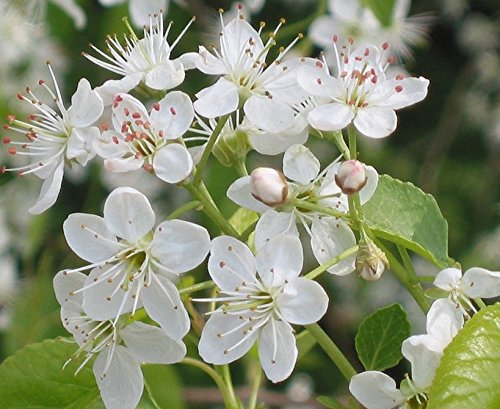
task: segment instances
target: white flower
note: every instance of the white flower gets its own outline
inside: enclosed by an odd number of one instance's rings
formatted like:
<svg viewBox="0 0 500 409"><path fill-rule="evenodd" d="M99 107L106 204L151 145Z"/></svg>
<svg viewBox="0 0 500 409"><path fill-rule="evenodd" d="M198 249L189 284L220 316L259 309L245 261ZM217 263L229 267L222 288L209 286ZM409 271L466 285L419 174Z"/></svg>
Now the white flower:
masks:
<svg viewBox="0 0 500 409"><path fill-rule="evenodd" d="M208 232L204 228L189 222L178 220L164 221L152 232L155 216L147 199L142 193L130 188L122 187L114 190L108 197L104 206L104 217L79 213L70 215L63 224L64 234L69 245L76 254L92 264L72 271L91 270L84 286L77 292L83 292L83 308L90 317L97 320L117 319L122 314L130 311L133 315L137 309L143 306L151 318L156 321L169 336L175 339L180 339L189 331L189 319L173 281L182 273L192 270L202 262L208 253L210 242Z"/></svg>
<svg viewBox="0 0 500 409"><path fill-rule="evenodd" d="M464 322L462 315L451 300L439 299L434 302L427 315L427 334L412 336L404 341L402 347L403 355L410 361L412 368L412 379L407 379L407 387L398 390L393 379L380 371L366 371L352 377L350 382L349 389L355 398L368 409L378 409L407 408L406 402L414 397L419 402L428 399L426 395L431 385L445 348L462 327Z"/></svg>
<svg viewBox="0 0 500 409"><path fill-rule="evenodd" d="M64 11L73 21L77 29L81 29L85 27L87 21L86 16L83 9L79 6L75 0L49 0ZM31 13L36 15L38 14L40 18L44 18L48 0L36 0L29 2L28 6Z"/></svg>
<svg viewBox="0 0 500 409"><path fill-rule="evenodd" d="M84 56L96 64L108 70L123 76L121 80L109 80L96 89L103 98L106 104L110 104L115 94L128 92L142 82L148 87L154 90L166 90L176 87L184 81L186 69L193 67L192 60L194 53L185 54L175 59L171 59L171 53L191 24L190 22L170 46L167 39L172 23L168 25L165 34L163 26L163 14L159 13L149 17L149 24L144 27L144 37L140 40L133 32L126 40L126 46L122 46L116 37L108 37L109 56L91 44L91 46L98 54L99 58L85 53Z"/></svg>
<svg viewBox="0 0 500 409"><path fill-rule="evenodd" d="M467 270L463 275L459 269L455 268L448 268L443 270L438 273L434 281L435 286L449 293L449 298L461 309L465 316L469 316L467 310L470 309L476 313L476 309L469 298L491 298L500 296L500 272L494 272L478 267L474 267Z"/></svg>
<svg viewBox="0 0 500 409"><path fill-rule="evenodd" d="M294 368L297 357L297 349L292 324L306 325L317 321L325 314L328 304L328 296L318 283L299 276L303 262L303 256L301 244L298 238L290 235L282 235L273 238L254 255L245 244L229 236L216 237L212 242L208 267L210 275L221 291L220 297L202 301L220 301L224 305L213 311L203 330L199 345L200 356L207 362L219 365L232 362L244 355L256 341L258 341L260 361L266 375L272 382L278 382L287 378Z"/></svg>
<svg viewBox="0 0 500 409"><path fill-rule="evenodd" d="M193 165L191 156L184 144L177 142L190 126L194 117L194 113L191 101L187 95L179 91L169 92L161 101L154 103L150 115L139 100L127 94L117 94L114 99L112 111L112 119L114 130L106 130L95 142L96 153L105 159L105 168L112 172L128 172L143 167L148 171L153 171L159 178L168 183L177 183L185 179L191 173Z"/></svg>
<svg viewBox="0 0 500 409"><path fill-rule="evenodd" d="M94 155L91 147L93 139L97 138L99 134L99 129L91 125L99 118L103 111L103 102L99 95L93 90L86 79L81 79L77 89L71 100L71 105L68 109L64 107L59 89L50 65L48 65L55 87L55 94L41 79L38 84L46 91L55 103L57 110L41 101L29 87L25 88L28 96L18 95L19 99L27 102L37 111L29 116L29 123L17 119L11 115L7 129L23 134L27 138L27 142L14 142L9 138L4 138L3 142L11 144L8 150L10 154L29 157L32 161L28 165L2 170L5 171L15 171L22 175L33 173L44 181L36 204L30 208L30 212L36 214L43 212L54 204L60 191L64 170L65 163L78 163L84 166Z"/></svg>
<svg viewBox="0 0 500 409"><path fill-rule="evenodd" d="M172 364L179 361L186 355L186 347L180 339L174 339L165 334L160 328L140 322L134 322L128 325L126 318L116 323L107 320L99 321L88 316L82 306L83 302L82 294L77 292L85 284L86 276L78 272L59 272L54 278L54 288L57 299L61 306L61 319L65 327L74 337L80 348L75 354L77 359L81 354L85 356L77 372L93 357L96 356L93 366L94 373L102 398L107 409L135 409L142 394L144 383L140 363Z"/></svg>
<svg viewBox="0 0 500 409"><path fill-rule="evenodd" d="M335 76L330 75L327 66L319 61L313 66L304 66L299 69L297 78L300 85L313 95L326 98L326 102L311 110L307 116L312 127L322 131L338 131L353 123L357 130L364 135L373 138L382 138L388 136L396 129L397 121L395 110L414 104L425 98L429 81L423 77L415 78L404 78L399 75L394 78L387 78L386 70L394 58L387 56L388 44L384 43L381 50L373 46L367 47L360 47L351 52L349 48L338 50L336 42L334 42L336 57L336 71Z"/></svg>
<svg viewBox="0 0 500 409"><path fill-rule="evenodd" d="M220 51L213 47L213 55L203 46L199 46L199 58L195 60L196 67L205 74L222 76L215 84L202 90L196 95L198 99L193 105L199 114L208 118L215 118L235 111L241 107L252 124L268 132L277 133L289 128L296 113L292 106L308 96L296 83L296 71L299 66L306 64L311 59L303 60L298 58L285 61L281 61L294 42L280 53L274 63L266 63L266 57L269 50L275 43L273 34L265 45L260 37L264 25L257 31L239 15L224 26L221 13ZM283 20L274 31L275 35L283 22Z"/></svg>
<svg viewBox="0 0 500 409"><path fill-rule="evenodd" d="M316 212L300 208L300 203L289 204L295 200L309 202L344 213L348 213L348 200L347 195L343 194L335 179L340 163L333 163L320 173L320 163L309 149L301 145L294 145L287 149L283 158L283 175L290 180L287 187L288 195L282 206L276 208L279 212L255 197L252 193L252 177L248 176L237 179L228 189L227 196L237 204L263 214L256 225L255 244L257 248L261 247L267 240L277 234L285 233L299 235L296 226L296 219L302 223L311 237L311 243L314 255L321 264L355 245L355 237L347 223L339 219L327 216L323 217ZM367 203L375 191L378 183L378 174L373 167L363 165L367 176L367 184L359 191L361 204ZM332 274L345 275L354 270L355 254L328 269Z"/></svg>

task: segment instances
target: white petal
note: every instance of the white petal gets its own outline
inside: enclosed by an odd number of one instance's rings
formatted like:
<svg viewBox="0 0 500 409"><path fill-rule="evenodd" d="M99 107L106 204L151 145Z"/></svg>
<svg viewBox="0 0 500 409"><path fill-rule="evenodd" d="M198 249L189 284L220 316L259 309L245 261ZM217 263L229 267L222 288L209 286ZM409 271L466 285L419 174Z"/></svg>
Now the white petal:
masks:
<svg viewBox="0 0 500 409"><path fill-rule="evenodd" d="M243 108L247 118L256 126L268 132L281 132L288 128L294 119L294 112L290 105L280 101L266 97L258 96L251 96L245 103Z"/></svg>
<svg viewBox="0 0 500 409"><path fill-rule="evenodd" d="M61 160L55 167L53 171L44 181L42 185L41 190L36 202L29 210L30 213L35 214L39 214L43 212L52 206L56 201L59 194L61 188L64 171L64 162Z"/></svg>
<svg viewBox="0 0 500 409"><path fill-rule="evenodd" d="M257 130L250 130L247 135L253 148L259 153L267 155L276 155L284 152L291 146L297 144L302 144L306 142L308 138L308 125L305 115L297 115L290 127L281 132L273 133Z"/></svg>
<svg viewBox="0 0 500 409"><path fill-rule="evenodd" d="M119 187L111 192L104 205L104 220L109 231L133 244L147 233L150 232L154 224L155 216L147 197L133 188Z"/></svg>
<svg viewBox="0 0 500 409"><path fill-rule="evenodd" d="M276 301L280 312L283 318L289 323L303 325L317 322L326 313L328 306L328 297L324 289L316 282L303 277L299 277L292 280L284 286L284 291L278 295Z"/></svg>
<svg viewBox="0 0 500 409"><path fill-rule="evenodd" d="M450 343L453 338L463 326L464 320L461 310L457 307L455 303L448 299L443 298L435 300L427 314L426 327L427 333L434 338L441 344L443 349Z"/></svg>
<svg viewBox="0 0 500 409"><path fill-rule="evenodd" d="M403 341L402 348L402 352L406 359L411 362L412 372L412 379L418 388L425 390L431 386L436 370L439 365L442 355L442 349L438 342L431 335L416 335L418 336L413 336Z"/></svg>
<svg viewBox="0 0 500 409"><path fill-rule="evenodd" d="M172 60L174 62L179 61L183 66L185 71L186 70L192 69L196 68L196 61L197 61L199 57L198 53L194 52L188 52L183 54L176 59Z"/></svg>
<svg viewBox="0 0 500 409"><path fill-rule="evenodd" d="M250 41L253 43L252 48L252 52L256 57L262 52L264 47L259 34L246 20L236 17L226 24L223 31L225 46L221 51L225 61L233 67L242 65L242 55L245 49L249 48ZM247 63L245 68L249 69L253 63L253 59L247 59ZM265 60L265 53L262 57L262 61Z"/></svg>
<svg viewBox="0 0 500 409"><path fill-rule="evenodd" d="M87 315L98 321L115 319L117 316L131 311L133 307L134 301L131 295L137 292L137 287L138 283L130 284L129 291L123 290L121 287L124 280L126 280L126 265L121 266L121 273L110 282L103 276L110 268L109 264L102 268L94 268L90 273L85 282L85 286L91 286L83 292L83 309ZM139 304L139 309L142 305L143 304Z"/></svg>
<svg viewBox="0 0 500 409"><path fill-rule="evenodd" d="M217 75L222 75L228 73L227 67L224 65L223 61L216 57L212 54L203 46L199 46L198 58L194 60L195 66L202 72L206 74Z"/></svg>
<svg viewBox="0 0 500 409"><path fill-rule="evenodd" d="M236 85L222 78L220 78L215 84L202 90L196 94L197 99L194 103L195 110L201 115L207 118L215 118L232 112L236 110L239 102L238 89Z"/></svg>
<svg viewBox="0 0 500 409"><path fill-rule="evenodd" d="M97 155L103 158L121 158L125 156L129 151L129 146L124 140L122 134L117 132L113 130L103 131L97 138L95 138L92 144L93 148ZM138 162L142 165L142 160Z"/></svg>
<svg viewBox="0 0 500 409"><path fill-rule="evenodd" d="M351 122L354 117L354 113L348 105L336 102L318 106L311 110L308 115L308 119L312 127L325 131L335 131L343 129Z"/></svg>
<svg viewBox="0 0 500 409"><path fill-rule="evenodd" d="M120 334L124 341L128 350L138 362L145 363L149 363L170 364L178 362L186 355L186 345L181 341L174 340L167 336L160 328L140 322L134 322L121 330Z"/></svg>
<svg viewBox="0 0 500 409"><path fill-rule="evenodd" d="M129 12L133 23L135 27L141 28L145 25L149 27L150 21L150 17L148 16L162 11L164 16L167 14L169 2L166 0L130 0L129 5Z"/></svg>
<svg viewBox="0 0 500 409"><path fill-rule="evenodd" d="M127 158L113 158L105 159L104 164L105 169L110 172L115 173L122 173L134 171L139 169L144 165L144 160L140 158L138 159L132 156Z"/></svg>
<svg viewBox="0 0 500 409"><path fill-rule="evenodd" d="M154 257L159 259L160 263L173 273L183 273L191 270L199 265L207 257L210 247L210 238L208 232L205 228L189 222L180 220L172 220L163 222L156 228L152 242L151 253Z"/></svg>
<svg viewBox="0 0 500 409"><path fill-rule="evenodd" d="M366 166L365 164L365 168L367 179L366 185L361 189L359 193L360 201L362 205L369 201L375 192L378 185L378 181L379 177L378 173L374 167L370 166Z"/></svg>
<svg viewBox="0 0 500 409"><path fill-rule="evenodd" d="M322 264L335 257L352 247L357 243L355 237L349 226L343 221L328 217L324 217L313 221L311 230L312 232L311 245L314 255L319 263ZM344 259L327 270L330 273L341 276L348 274L355 270L355 254Z"/></svg>
<svg viewBox="0 0 500 409"><path fill-rule="evenodd" d="M249 324L237 330L233 330L240 326L243 322L238 315L216 313L210 316L203 329L198 347L200 355L205 362L220 365L229 363L238 359L246 353L253 345L257 336L258 331L247 332L250 328L256 325L256 321L246 321ZM244 337L248 337L243 341ZM236 345L241 341L240 345Z"/></svg>
<svg viewBox="0 0 500 409"><path fill-rule="evenodd" d="M159 324L164 332L170 337L177 340L182 339L187 333L190 327L190 323L188 314L180 298L179 292L174 284L168 279L159 274L154 274L150 285L142 289L142 297L144 306L149 316Z"/></svg>
<svg viewBox="0 0 500 409"><path fill-rule="evenodd" d="M289 179L299 183L299 184L306 185L318 176L320 168L320 164L318 160L307 147L300 145L292 145L285 153L283 159L283 171L285 176Z"/></svg>
<svg viewBox="0 0 500 409"><path fill-rule="evenodd" d="M95 361L93 368L96 381L100 391L101 397L107 409L135 409L141 397L144 385L142 372L139 364L127 350L124 346L116 345L109 367L104 374L106 364L111 348L109 347L100 352Z"/></svg>
<svg viewBox="0 0 500 409"><path fill-rule="evenodd" d="M439 272L436 277L433 284L437 287L447 291L451 291L454 287L458 287L462 278L462 274L460 269L455 268L448 268Z"/></svg>
<svg viewBox="0 0 500 409"><path fill-rule="evenodd" d="M464 274L462 280L461 287L466 295L472 298L491 298L500 296L500 272L494 272L481 268L475 267L467 270Z"/></svg>
<svg viewBox="0 0 500 409"><path fill-rule="evenodd" d="M299 68L297 75L297 79L300 86L315 96L325 97L331 99L339 97L342 95L342 89L338 79L330 76L327 71L325 65L318 61L316 66L306 66Z"/></svg>
<svg viewBox="0 0 500 409"><path fill-rule="evenodd" d="M93 263L107 260L115 254L122 250L123 246L118 243L116 237L108 230L102 217L96 215L79 213L69 215L63 224L63 229L66 240L70 248L80 257L85 260Z"/></svg>
<svg viewBox="0 0 500 409"><path fill-rule="evenodd" d="M85 274L78 272L69 272L61 271L56 274L53 280L54 291L57 300L62 308L69 308L77 311L81 309L83 301L82 292L74 294L73 292L83 287L86 278Z"/></svg>
<svg viewBox="0 0 500 409"><path fill-rule="evenodd" d="M180 62L181 61L170 61L166 60L161 63L156 65L146 73L144 80L145 85L155 90L166 90L174 88L183 82L185 78L185 73L184 68Z"/></svg>
<svg viewBox="0 0 500 409"><path fill-rule="evenodd" d="M134 97L128 94L118 94L115 99L112 110L112 120L115 130L119 131L122 129L122 125L133 120L140 119L145 123L150 121L148 112L142 103ZM148 133L149 131L140 125L134 124L134 130L140 132ZM131 118L133 114L135 118Z"/></svg>
<svg viewBox="0 0 500 409"><path fill-rule="evenodd" d="M257 271L263 282L266 286L275 287L293 279L299 276L303 266L303 254L302 245L299 238L293 235L286 235L282 234L272 238L258 250L255 259Z"/></svg>
<svg viewBox="0 0 500 409"><path fill-rule="evenodd" d="M397 388L395 381L387 375L378 371L366 371L353 376L350 381L349 389L353 396L364 406L368 409L392 409L406 400Z"/></svg>
<svg viewBox="0 0 500 409"><path fill-rule="evenodd" d="M99 140L101 133L97 127L87 127L83 128L73 128L68 140L66 155L68 159L74 159L83 166L85 166L89 160L95 156L95 153L92 148L95 141Z"/></svg>
<svg viewBox="0 0 500 409"><path fill-rule="evenodd" d="M250 176L245 176L238 179L229 186L227 193L228 198L237 204L243 207L253 210L257 212L263 213L271 208L255 198L251 193Z"/></svg>
<svg viewBox="0 0 500 409"><path fill-rule="evenodd" d="M210 275L219 288L223 291L234 291L235 288L240 286L242 282L251 283L255 282L256 278L256 273L255 260L253 254L245 244L234 238L229 236L220 236L212 240L211 247L211 253L208 263L208 270Z"/></svg>
<svg viewBox="0 0 500 409"><path fill-rule="evenodd" d="M273 382L279 382L284 380L290 376L296 363L298 353L294 335L291 326L285 322L276 320L272 317L267 324L262 328L259 340L259 351L260 361L267 378Z"/></svg>
<svg viewBox="0 0 500 409"><path fill-rule="evenodd" d="M191 100L187 94L179 91L171 91L159 102L159 110L153 109L150 116L152 124L156 131L163 130L165 135L164 137L168 139L174 139L182 136L192 124L194 117L194 110Z"/></svg>
<svg viewBox="0 0 500 409"><path fill-rule="evenodd" d="M390 87L389 91L393 93L387 98L380 101L377 105L389 107L393 109L400 109L414 104L423 100L426 96L429 83L429 80L422 77L417 78L411 77L413 78L407 78L400 80L389 80L383 83L385 88ZM402 91L394 93L393 88L397 86L402 86ZM379 91L387 94L387 90L383 90Z"/></svg>
<svg viewBox="0 0 500 409"><path fill-rule="evenodd" d="M128 75L118 80L108 80L100 86L95 88L95 90L101 97L105 106L112 104L113 99L116 94L127 93L134 88L139 84L142 78L143 73L136 73L134 74Z"/></svg>
<svg viewBox="0 0 500 409"><path fill-rule="evenodd" d="M186 147L178 143L170 143L165 146L156 152L153 161L153 168L157 177L168 183L178 183L187 178L191 174L193 167L192 158Z"/></svg>
<svg viewBox="0 0 500 409"><path fill-rule="evenodd" d="M51 0L56 4L67 14L72 18L75 25L77 29L81 29L85 27L86 23L86 16L84 10L73 0Z"/></svg>
<svg viewBox="0 0 500 409"><path fill-rule="evenodd" d="M97 92L93 91L89 82L84 77L79 81L77 90L72 97L72 104L68 111L69 123L74 127L85 127L90 125L96 121L100 117L103 112L104 107L102 99Z"/></svg>
<svg viewBox="0 0 500 409"><path fill-rule="evenodd" d="M279 212L272 210L267 210L262 216L257 223L255 231L255 248L258 250L268 242L273 237L280 234L290 234L298 237L299 235L295 219L295 214L292 212Z"/></svg>
<svg viewBox="0 0 500 409"><path fill-rule="evenodd" d="M382 138L387 136L393 132L396 128L397 122L397 118L393 109L384 107L372 106L374 107L367 107L359 109L355 118L354 119L354 124L358 131L367 137L376 138Z"/></svg>

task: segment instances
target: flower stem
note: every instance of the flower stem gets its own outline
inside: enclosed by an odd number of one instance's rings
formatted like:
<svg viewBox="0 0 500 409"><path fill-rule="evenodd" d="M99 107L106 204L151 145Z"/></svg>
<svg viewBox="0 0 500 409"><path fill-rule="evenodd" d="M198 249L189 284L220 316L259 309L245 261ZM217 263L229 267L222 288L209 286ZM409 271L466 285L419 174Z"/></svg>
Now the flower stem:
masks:
<svg viewBox="0 0 500 409"><path fill-rule="evenodd" d="M258 394L262 380L262 369L260 365L256 363L252 369L254 370L254 374L252 386L251 393L248 404L248 409L255 409L257 404Z"/></svg>
<svg viewBox="0 0 500 409"><path fill-rule="evenodd" d="M357 372L333 341L324 331L317 323L309 324L304 326L316 340L321 347L327 354L338 368L348 382Z"/></svg>
<svg viewBox="0 0 500 409"><path fill-rule="evenodd" d="M354 126L350 125L347 129L348 129L348 140L349 145L350 159L355 160L357 157L357 132Z"/></svg>
<svg viewBox="0 0 500 409"><path fill-rule="evenodd" d="M481 298L474 298L474 301L479 308L482 309L487 307L487 306Z"/></svg>
<svg viewBox="0 0 500 409"><path fill-rule="evenodd" d="M211 280L203 282L199 283L198 283L188 287L180 289L179 291L180 295L184 295L203 290L211 288L215 286L214 282Z"/></svg>
<svg viewBox="0 0 500 409"><path fill-rule="evenodd" d="M181 186L187 189L191 194L194 197L200 202L202 206L202 210L211 220L219 226L224 233L238 238L239 234L238 233L220 212L216 206L210 194L202 182L199 186L195 186L193 182L185 181L181 182Z"/></svg>
<svg viewBox="0 0 500 409"><path fill-rule="evenodd" d="M231 114L227 114L219 118L219 120L214 130L209 138L200 160L196 168L192 184L197 187L200 184L203 171L207 163L212 150L215 143L224 126L229 118Z"/></svg>
<svg viewBox="0 0 500 409"><path fill-rule="evenodd" d="M425 315L429 311L430 305L428 298L426 296L417 276L412 267L410 271L404 267L390 251L386 248L377 240L377 244L385 253L389 262L390 269L394 275L404 286L415 300L424 313Z"/></svg>
<svg viewBox="0 0 500 409"><path fill-rule="evenodd" d="M222 377L211 367L203 362L199 360L187 357L181 360L180 363L196 367L204 372L211 377L217 386L222 395L226 408L231 409L239 409L237 403L234 398L234 391L232 396L226 385Z"/></svg>
<svg viewBox="0 0 500 409"><path fill-rule="evenodd" d="M313 203L303 200L298 199L290 200L289 204L297 207L297 208L314 211L323 214L341 219L350 220L350 216L343 212L329 208Z"/></svg>
<svg viewBox="0 0 500 409"><path fill-rule="evenodd" d="M358 251L358 246L356 245L336 256L327 261L305 275L305 277L312 280L316 278L329 268L338 263L344 259L354 254Z"/></svg>
<svg viewBox="0 0 500 409"><path fill-rule="evenodd" d="M171 220L177 218L181 216L187 212L194 209L199 210L201 210L202 206L202 205L201 201L195 200L193 200L183 205L169 214L166 218L166 220Z"/></svg>
<svg viewBox="0 0 500 409"><path fill-rule="evenodd" d="M228 364L226 364L221 367L222 368L223 378L228 391L229 397L231 401L234 408L239 408L240 405L239 405L235 394L231 376L230 369Z"/></svg>

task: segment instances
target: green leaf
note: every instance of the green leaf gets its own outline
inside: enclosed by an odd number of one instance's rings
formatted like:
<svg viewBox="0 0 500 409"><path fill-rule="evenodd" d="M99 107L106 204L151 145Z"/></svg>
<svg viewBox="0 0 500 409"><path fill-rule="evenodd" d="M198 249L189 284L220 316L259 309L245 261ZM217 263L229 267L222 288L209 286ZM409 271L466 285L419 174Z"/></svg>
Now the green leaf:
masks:
<svg viewBox="0 0 500 409"><path fill-rule="evenodd" d="M448 251L448 227L434 198L408 182L403 182L386 175L381 175L375 195L363 206L365 220L368 225L377 236L401 245L423 256L441 268L449 266Z"/></svg>
<svg viewBox="0 0 500 409"><path fill-rule="evenodd" d="M429 394L428 409L500 409L500 302L479 311L470 319L445 350L440 364L438 368Z"/></svg>
<svg viewBox="0 0 500 409"><path fill-rule="evenodd" d="M396 303L376 311L364 319L359 328L355 340L355 346L359 357L366 370L377 370L381 371L394 366L402 359L401 346L402 342L411 335L411 326L405 311L399 304Z"/></svg>
<svg viewBox="0 0 500 409"><path fill-rule="evenodd" d="M258 216L256 212L242 207L239 207L229 219L230 223L240 235L248 228L258 220Z"/></svg>
<svg viewBox="0 0 500 409"><path fill-rule="evenodd" d="M12 409L58 409L62 408L73 409L91 409L104 408L95 381L91 365L87 365L75 376L78 365L71 361L63 371L63 365L77 349L76 344L63 339L47 340L40 343L29 345L4 361L0 366L0 407Z"/></svg>
<svg viewBox="0 0 500 409"><path fill-rule="evenodd" d="M363 0L365 7L371 8L371 10L382 25L386 27L391 26L393 22L393 18L394 8L397 0Z"/></svg>
<svg viewBox="0 0 500 409"><path fill-rule="evenodd" d="M317 399L321 404L328 408L333 409L345 409L345 407L339 403L336 399L330 397L324 396L319 396Z"/></svg>

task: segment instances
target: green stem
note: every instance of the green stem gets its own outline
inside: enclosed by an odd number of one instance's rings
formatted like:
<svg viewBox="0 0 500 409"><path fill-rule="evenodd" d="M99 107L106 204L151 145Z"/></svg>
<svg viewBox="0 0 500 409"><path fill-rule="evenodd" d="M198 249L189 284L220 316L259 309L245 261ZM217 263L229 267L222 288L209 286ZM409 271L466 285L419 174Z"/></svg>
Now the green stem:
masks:
<svg viewBox="0 0 500 409"><path fill-rule="evenodd" d="M357 134L356 130L353 125L351 125L347 127L348 131L349 149L350 155L350 159L356 160L357 156Z"/></svg>
<svg viewBox="0 0 500 409"><path fill-rule="evenodd" d="M166 220L171 220L179 217L191 210L196 209L200 210L199 209L203 206L202 205L201 201L195 200L187 203L183 205L169 214L166 218Z"/></svg>
<svg viewBox="0 0 500 409"><path fill-rule="evenodd" d="M434 276L418 276L419 283L420 282L432 282L434 281L436 277Z"/></svg>
<svg viewBox="0 0 500 409"><path fill-rule="evenodd" d="M239 234L224 217L220 212L214 203L212 198L202 182L198 187L188 181L185 181L180 184L189 191L193 197L195 197L200 202L202 206L202 210L212 221L218 225L225 234L233 236L238 238Z"/></svg>
<svg viewBox="0 0 500 409"><path fill-rule="evenodd" d="M236 397L232 381L229 365L225 364L226 365L222 365L222 368L223 378L229 394L231 401L235 408L239 407Z"/></svg>
<svg viewBox="0 0 500 409"><path fill-rule="evenodd" d="M316 268L305 275L305 277L312 280L316 278L329 268L338 263L344 259L354 254L358 251L358 246L356 245L351 247L335 257L322 264Z"/></svg>
<svg viewBox="0 0 500 409"><path fill-rule="evenodd" d="M423 289L420 284L418 276L417 277L413 270L409 271L401 264L393 254L378 241L377 240L377 245L383 250L386 255L390 265L390 269L394 275L404 286L415 300L424 313L425 315L429 311L430 305L429 301L425 294Z"/></svg>
<svg viewBox="0 0 500 409"><path fill-rule="evenodd" d="M226 408L231 409L238 409L237 403L233 400L231 395L224 381L220 375L211 367L203 362L196 359L190 358L185 358L180 361L180 363L196 367L204 372L211 377L217 386L222 395Z"/></svg>
<svg viewBox="0 0 500 409"><path fill-rule="evenodd" d="M239 159L241 160L238 160L235 167L237 172L240 177L247 176L248 176L248 171L246 167L246 164L244 159Z"/></svg>
<svg viewBox="0 0 500 409"><path fill-rule="evenodd" d="M203 290L213 288L215 285L213 281L209 280L204 282L198 283L188 287L180 289L179 292L180 295L184 295Z"/></svg>
<svg viewBox="0 0 500 409"><path fill-rule="evenodd" d="M319 213L334 217L347 220L350 220L350 216L348 214L329 208L316 204L308 202L304 200L296 199L292 199L294 200L290 200L289 204L298 208L308 210L314 211Z"/></svg>
<svg viewBox="0 0 500 409"><path fill-rule="evenodd" d="M200 160L196 168L192 184L197 187L200 184L203 171L207 163L212 150L215 143L224 126L229 118L231 114L227 114L219 118L219 120L213 132L209 138Z"/></svg>
<svg viewBox="0 0 500 409"><path fill-rule="evenodd" d="M316 322L313 324L305 325L305 327L316 340L321 347L327 354L338 368L348 382L357 372L333 341Z"/></svg>
<svg viewBox="0 0 500 409"><path fill-rule="evenodd" d="M345 142L344 137L341 131L337 131L333 132L329 132L324 135L327 140L329 140L333 141L339 150L342 155L343 155L345 160L349 160L351 157L348 145Z"/></svg>
<svg viewBox="0 0 500 409"><path fill-rule="evenodd" d="M248 409L255 409L257 404L258 394L262 380L262 372L263 372L261 367L258 363L257 365L254 365L255 374L254 375L252 386L251 393L248 404Z"/></svg>
<svg viewBox="0 0 500 409"><path fill-rule="evenodd" d="M477 306L481 309L486 308L487 306L481 298L475 298L473 299Z"/></svg>

